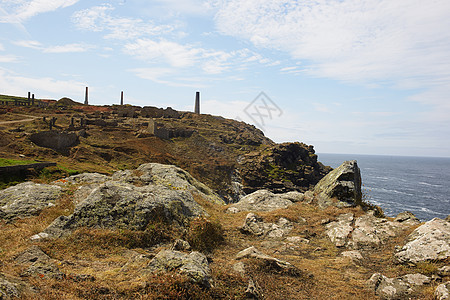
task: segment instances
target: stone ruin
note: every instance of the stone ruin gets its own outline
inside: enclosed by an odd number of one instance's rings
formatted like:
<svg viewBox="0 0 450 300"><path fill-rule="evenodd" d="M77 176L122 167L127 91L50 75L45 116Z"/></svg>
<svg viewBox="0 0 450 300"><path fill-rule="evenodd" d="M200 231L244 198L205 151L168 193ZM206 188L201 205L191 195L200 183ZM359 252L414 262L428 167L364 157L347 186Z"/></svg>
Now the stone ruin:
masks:
<svg viewBox="0 0 450 300"><path fill-rule="evenodd" d="M79 143L79 136L75 133L68 133L53 131L42 131L44 132L35 133L30 136L30 140L35 144L42 147L49 148L57 150L60 150L75 146Z"/></svg>
<svg viewBox="0 0 450 300"><path fill-rule="evenodd" d="M162 139L169 139L175 137L189 137L193 135L194 130L185 129L173 128L167 128L151 119L148 123L148 132Z"/></svg>

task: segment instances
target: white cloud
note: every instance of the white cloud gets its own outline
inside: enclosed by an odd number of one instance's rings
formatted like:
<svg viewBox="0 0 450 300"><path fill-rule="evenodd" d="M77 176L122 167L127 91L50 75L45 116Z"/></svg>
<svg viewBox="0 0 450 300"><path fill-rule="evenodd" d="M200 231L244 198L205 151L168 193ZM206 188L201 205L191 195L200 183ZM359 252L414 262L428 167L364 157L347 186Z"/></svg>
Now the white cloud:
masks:
<svg viewBox="0 0 450 300"><path fill-rule="evenodd" d="M2 5L5 7L1 9L2 15L0 18L0 23L21 23L32 17L37 15L43 13L54 11L63 8L71 6L78 2L80 0L54 0L50 1L42 0L32 0L30 1L19 0L15 1L2 1Z"/></svg>
<svg viewBox="0 0 450 300"><path fill-rule="evenodd" d="M3 45L1 43L0 45L0 51L4 51L5 50Z"/></svg>
<svg viewBox="0 0 450 300"><path fill-rule="evenodd" d="M78 94L82 95L86 85L83 83L71 80L70 81L58 80L48 77L36 78L21 76L5 69L0 69L0 86L2 86L2 92L6 94L17 95L24 95L28 91L32 91L39 97L60 97L61 95L65 95L69 96L73 94Z"/></svg>
<svg viewBox="0 0 450 300"><path fill-rule="evenodd" d="M185 79L187 78L177 77L179 74L175 69L171 68L166 68L156 67L154 68L136 68L128 70L128 71L133 73L140 78L152 81L157 83L162 84L169 86L180 87L202 88L206 86L201 81L197 82L194 78Z"/></svg>
<svg viewBox="0 0 450 300"><path fill-rule="evenodd" d="M31 40L22 40L13 42L13 44L27 48L39 50L45 53L70 53L85 52L91 49L96 48L96 46L84 44L75 43L71 44L51 46L45 46L41 43L37 41Z"/></svg>
<svg viewBox="0 0 450 300"><path fill-rule="evenodd" d="M18 61L18 57L14 55L0 55L0 63L9 63Z"/></svg>
<svg viewBox="0 0 450 300"><path fill-rule="evenodd" d="M437 0L432 2L401 0L396 1L384 0L307 1L285 0L269 0L265 1L253 0L244 1L232 0L222 0L216 18L217 28L223 33L248 40L257 46L272 48L288 52L293 58L309 64L308 72L313 75L351 81L394 80L399 84L412 81L416 85L437 84L443 76L448 78L450 74L450 33L449 0Z"/></svg>
<svg viewBox="0 0 450 300"><path fill-rule="evenodd" d="M101 32L106 31L105 38L110 39L128 40L150 35L158 35L170 33L176 28L172 25L156 25L152 22L148 21L146 22L138 18L129 18L112 16L111 13L115 9L111 5L105 4L105 5L93 7L88 9L79 11L73 14L72 20L79 29L97 32Z"/></svg>

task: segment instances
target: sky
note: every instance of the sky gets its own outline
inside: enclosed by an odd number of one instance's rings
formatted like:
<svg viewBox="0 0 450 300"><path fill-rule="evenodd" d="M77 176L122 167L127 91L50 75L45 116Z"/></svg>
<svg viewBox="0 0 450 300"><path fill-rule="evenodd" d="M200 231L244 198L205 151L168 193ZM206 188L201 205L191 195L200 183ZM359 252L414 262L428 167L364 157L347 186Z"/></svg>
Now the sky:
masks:
<svg viewBox="0 0 450 300"><path fill-rule="evenodd" d="M37 98L52 99L67 97L84 103L85 86L89 86L89 103L97 105L119 104L122 90L125 103L141 106L171 107L183 111L193 111L196 91L201 92L201 112L244 121L255 125L276 142L302 142L313 145L317 153L340 153L450 157L450 14L450 1L446 0L244 0L127 0L105 1L69 0L0 0L0 94L24 96L31 91Z"/></svg>

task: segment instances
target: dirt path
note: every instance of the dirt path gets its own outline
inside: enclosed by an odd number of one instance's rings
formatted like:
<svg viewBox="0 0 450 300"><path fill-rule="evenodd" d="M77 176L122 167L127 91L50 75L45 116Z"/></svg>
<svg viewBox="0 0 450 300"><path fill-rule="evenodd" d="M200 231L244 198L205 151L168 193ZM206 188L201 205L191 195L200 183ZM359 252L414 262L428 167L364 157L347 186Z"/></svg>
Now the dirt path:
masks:
<svg viewBox="0 0 450 300"><path fill-rule="evenodd" d="M18 114L16 115L20 116L29 117L26 119L15 120L9 121L0 121L0 125L6 124L10 124L26 122L30 122L35 120L36 119L40 118L40 117L28 115Z"/></svg>

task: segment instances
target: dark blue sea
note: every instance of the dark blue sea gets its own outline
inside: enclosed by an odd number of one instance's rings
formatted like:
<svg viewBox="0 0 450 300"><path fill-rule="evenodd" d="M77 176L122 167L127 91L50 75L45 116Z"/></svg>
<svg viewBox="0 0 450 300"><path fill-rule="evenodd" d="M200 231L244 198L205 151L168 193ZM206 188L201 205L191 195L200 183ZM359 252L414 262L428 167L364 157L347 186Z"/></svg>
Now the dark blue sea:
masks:
<svg viewBox="0 0 450 300"><path fill-rule="evenodd" d="M409 211L413 213L422 221L426 221L435 217L444 218L450 214L450 158L416 157L343 154L318 154L318 160L324 164L336 168L344 161L355 159L360 167L363 185L363 191L368 197L368 201L381 207L387 216L394 216L403 211Z"/></svg>

